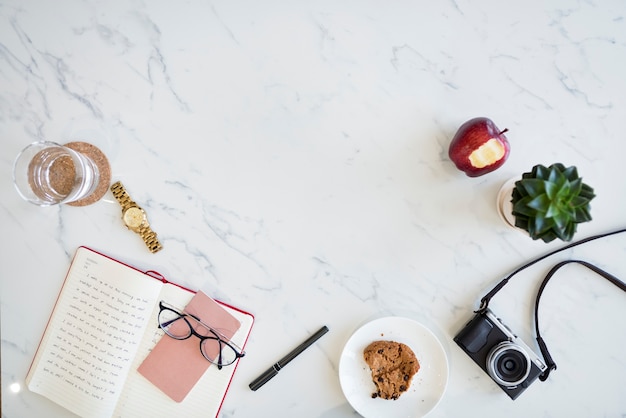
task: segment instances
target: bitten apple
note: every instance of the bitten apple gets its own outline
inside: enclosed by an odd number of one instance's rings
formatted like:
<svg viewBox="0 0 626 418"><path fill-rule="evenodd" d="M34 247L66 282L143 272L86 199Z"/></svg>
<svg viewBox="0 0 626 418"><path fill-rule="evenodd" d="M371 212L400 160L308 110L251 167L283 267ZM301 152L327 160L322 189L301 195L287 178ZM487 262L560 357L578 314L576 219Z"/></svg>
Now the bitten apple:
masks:
<svg viewBox="0 0 626 418"><path fill-rule="evenodd" d="M484 117L478 117L465 122L458 130L450 144L449 151L449 156L459 170L464 172L471 177L477 177L493 171L502 166L509 156L510 150L510 145L504 133L507 132L507 129L502 130L498 129L492 120Z"/></svg>

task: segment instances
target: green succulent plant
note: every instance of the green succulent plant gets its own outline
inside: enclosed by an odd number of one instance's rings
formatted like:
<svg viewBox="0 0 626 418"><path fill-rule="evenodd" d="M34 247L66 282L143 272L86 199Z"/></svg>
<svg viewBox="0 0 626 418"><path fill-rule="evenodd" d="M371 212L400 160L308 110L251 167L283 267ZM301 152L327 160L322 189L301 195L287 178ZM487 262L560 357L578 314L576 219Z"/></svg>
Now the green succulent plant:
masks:
<svg viewBox="0 0 626 418"><path fill-rule="evenodd" d="M513 214L515 218L515 226L527 231L533 240L541 239L546 243L558 238L564 241L571 241L577 229L577 225L591 220L590 209L590 201L595 197L594 190L582 181L578 174L575 165L567 168L559 162L546 167L540 164L533 167L532 171L522 175L522 179L516 182L512 194Z"/></svg>

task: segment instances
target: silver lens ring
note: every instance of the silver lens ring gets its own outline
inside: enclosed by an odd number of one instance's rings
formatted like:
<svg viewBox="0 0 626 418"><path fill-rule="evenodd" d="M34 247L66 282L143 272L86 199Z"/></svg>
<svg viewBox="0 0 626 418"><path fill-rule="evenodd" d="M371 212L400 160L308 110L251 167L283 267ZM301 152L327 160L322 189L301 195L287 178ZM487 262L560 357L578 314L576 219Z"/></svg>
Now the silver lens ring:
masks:
<svg viewBox="0 0 626 418"><path fill-rule="evenodd" d="M509 341L504 341L494 347L489 354L486 361L489 375L499 384L506 387L516 387L527 379L531 369L531 362L527 352L521 347Z"/></svg>

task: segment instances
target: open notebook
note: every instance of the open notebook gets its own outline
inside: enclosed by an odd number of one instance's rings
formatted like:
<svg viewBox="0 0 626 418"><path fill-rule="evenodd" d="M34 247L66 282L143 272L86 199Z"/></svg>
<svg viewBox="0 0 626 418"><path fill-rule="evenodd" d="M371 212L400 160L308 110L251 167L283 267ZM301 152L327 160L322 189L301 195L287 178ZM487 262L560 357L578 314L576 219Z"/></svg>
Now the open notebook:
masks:
<svg viewBox="0 0 626 418"><path fill-rule="evenodd" d="M196 293L147 272L142 271L85 247L80 247L75 254L43 336L26 378L29 389L46 397L78 415L85 417L118 417L137 416L156 417L217 416L238 363L219 369L211 364L181 402L170 398L137 371L142 362L161 338L169 338L156 326L160 300L184 308ZM239 325L231 340L240 347L244 347L254 322L254 317L248 313L228 305L217 302L228 316L234 317Z"/></svg>

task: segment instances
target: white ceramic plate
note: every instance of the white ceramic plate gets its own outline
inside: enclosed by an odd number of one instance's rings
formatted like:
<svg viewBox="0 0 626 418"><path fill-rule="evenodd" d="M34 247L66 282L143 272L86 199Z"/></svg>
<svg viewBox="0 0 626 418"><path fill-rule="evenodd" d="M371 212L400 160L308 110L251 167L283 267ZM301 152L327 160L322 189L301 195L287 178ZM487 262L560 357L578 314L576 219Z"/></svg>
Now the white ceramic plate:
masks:
<svg viewBox="0 0 626 418"><path fill-rule="evenodd" d="M354 409L364 417L393 417L415 418L424 416L437 406L445 391L448 378L448 363L445 351L440 342L430 330L418 322L407 318L397 317L384 317L367 323L354 332L346 344L341 355L339 366L340 383L345 396ZM370 370L363 358L363 349L375 340L392 340L406 344L413 350L420 364L420 368L408 390L396 401L370 397L375 390Z"/></svg>

